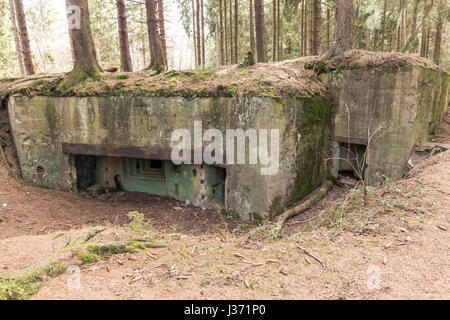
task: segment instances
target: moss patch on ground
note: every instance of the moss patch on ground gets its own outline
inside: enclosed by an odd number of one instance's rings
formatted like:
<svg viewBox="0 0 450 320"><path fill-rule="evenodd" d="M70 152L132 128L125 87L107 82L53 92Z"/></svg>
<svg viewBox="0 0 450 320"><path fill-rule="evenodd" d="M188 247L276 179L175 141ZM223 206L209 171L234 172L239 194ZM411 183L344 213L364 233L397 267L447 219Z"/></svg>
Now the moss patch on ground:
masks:
<svg viewBox="0 0 450 320"><path fill-rule="evenodd" d="M46 278L53 278L65 272L67 267L61 262L53 262L44 266L38 267L30 267L24 270L8 275L0 276L0 300L22 300L30 298L40 287L45 279Z"/></svg>

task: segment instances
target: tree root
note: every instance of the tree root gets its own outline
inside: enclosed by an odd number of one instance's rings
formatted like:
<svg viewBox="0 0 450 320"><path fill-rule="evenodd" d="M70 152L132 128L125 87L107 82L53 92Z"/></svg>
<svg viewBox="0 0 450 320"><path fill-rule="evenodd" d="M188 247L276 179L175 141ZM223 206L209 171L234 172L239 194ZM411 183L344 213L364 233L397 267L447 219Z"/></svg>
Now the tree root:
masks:
<svg viewBox="0 0 450 320"><path fill-rule="evenodd" d="M303 212L308 209L315 204L321 199L325 196L329 189L333 186L333 181L327 180L322 184L320 188L316 189L310 196L307 200L294 207L289 209L280 215L277 219L275 223L274 232L279 233L283 227L284 223L289 219Z"/></svg>

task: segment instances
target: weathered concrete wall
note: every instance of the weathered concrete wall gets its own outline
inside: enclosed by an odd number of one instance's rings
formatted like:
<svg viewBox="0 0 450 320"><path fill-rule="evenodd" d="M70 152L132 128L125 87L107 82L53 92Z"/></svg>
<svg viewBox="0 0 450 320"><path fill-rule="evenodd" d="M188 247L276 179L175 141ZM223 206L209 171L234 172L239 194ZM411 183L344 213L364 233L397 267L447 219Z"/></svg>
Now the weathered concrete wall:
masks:
<svg viewBox="0 0 450 320"><path fill-rule="evenodd" d="M245 220L268 217L281 212L284 206L302 198L320 184L328 173L324 164L327 153L331 121L331 105L323 99L287 99L279 100L268 98L198 98L189 100L184 98L116 97L33 97L13 96L8 100L13 135L18 152L24 179L36 185L70 191L76 191L76 172L71 154L86 154L111 157L124 157L169 160L172 149L170 142L172 132L176 129L187 129L194 138L194 121L202 121L204 130L211 128L219 129L225 135L226 129L280 129L280 168L277 174L263 177L260 172L261 165L224 165L227 171L225 199L227 209L235 213ZM201 195L208 191L209 185L202 186L200 181L208 175L207 168L198 165L191 185L194 203L200 205L203 199ZM45 170L39 174L38 165Z"/></svg>
<svg viewBox="0 0 450 320"><path fill-rule="evenodd" d="M415 142L428 140L440 123L448 106L449 78L448 74L418 66L405 66L396 70L383 68L375 69L364 69L335 71L330 75L329 82L336 110L335 121L335 135L337 140L345 143L349 141L353 144L370 145L364 173L368 180L369 184L378 184L386 178L396 179L402 176L407 170L407 163Z"/></svg>

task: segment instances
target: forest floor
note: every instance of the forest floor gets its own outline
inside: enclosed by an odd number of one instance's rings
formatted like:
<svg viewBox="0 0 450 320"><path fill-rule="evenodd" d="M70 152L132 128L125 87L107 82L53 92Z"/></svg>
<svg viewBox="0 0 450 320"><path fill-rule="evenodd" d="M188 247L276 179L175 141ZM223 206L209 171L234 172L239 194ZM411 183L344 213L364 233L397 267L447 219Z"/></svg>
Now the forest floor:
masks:
<svg viewBox="0 0 450 320"><path fill-rule="evenodd" d="M450 150L426 158L414 167L406 179L377 188L368 188L366 195L361 190L335 186L320 203L301 215L288 221L280 237L274 237L270 224L256 226L225 218L219 215L193 207L185 207L175 200L136 193L118 193L108 198L83 196L35 187L18 182L9 174L4 162L0 159L0 278L61 252L65 252L64 262L78 266L75 273L64 273L54 278L46 278L31 299L450 299L449 251L450 247L449 225L450 191ZM132 238L144 235L149 239L166 243L167 247L112 255L95 263L85 264L70 250L70 244L97 225L107 228L90 239L87 243ZM438 142L449 143L450 114L448 113L436 138ZM140 211L147 221L138 226L129 224L128 211ZM297 247L306 249L321 261L323 265Z"/></svg>

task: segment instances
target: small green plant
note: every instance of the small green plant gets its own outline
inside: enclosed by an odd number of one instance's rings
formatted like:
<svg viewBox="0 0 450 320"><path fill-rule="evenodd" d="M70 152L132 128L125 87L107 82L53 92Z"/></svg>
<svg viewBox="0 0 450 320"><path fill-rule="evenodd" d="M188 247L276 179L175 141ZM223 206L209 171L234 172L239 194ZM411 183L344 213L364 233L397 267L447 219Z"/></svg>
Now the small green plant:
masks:
<svg viewBox="0 0 450 320"><path fill-rule="evenodd" d="M127 215L130 220L130 221L127 226L132 232L134 234L139 237L153 237L155 233L154 229L153 228L149 222L144 219L144 214L137 211L130 211Z"/></svg>
<svg viewBox="0 0 450 320"><path fill-rule="evenodd" d="M212 282L208 279L202 279L200 285L203 287L210 284Z"/></svg>

